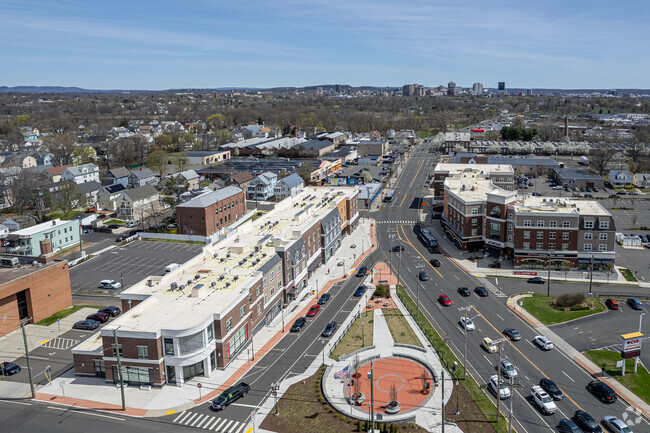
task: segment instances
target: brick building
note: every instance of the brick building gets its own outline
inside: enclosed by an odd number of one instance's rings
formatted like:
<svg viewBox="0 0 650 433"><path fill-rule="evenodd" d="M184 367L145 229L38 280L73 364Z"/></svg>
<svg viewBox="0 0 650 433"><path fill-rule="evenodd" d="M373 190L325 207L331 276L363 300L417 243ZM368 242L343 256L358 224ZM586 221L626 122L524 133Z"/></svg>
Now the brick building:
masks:
<svg viewBox="0 0 650 433"><path fill-rule="evenodd" d="M183 234L205 236L209 236L234 223L246 213L246 206L245 193L241 188L233 186L228 186L199 196L187 202L180 204L176 207L176 222L179 227L179 233Z"/></svg>
<svg viewBox="0 0 650 433"><path fill-rule="evenodd" d="M445 134L445 139L444 143L445 153L450 154L453 152L457 153L457 147L462 147L464 152L470 151L470 144L471 138L470 133L452 132Z"/></svg>

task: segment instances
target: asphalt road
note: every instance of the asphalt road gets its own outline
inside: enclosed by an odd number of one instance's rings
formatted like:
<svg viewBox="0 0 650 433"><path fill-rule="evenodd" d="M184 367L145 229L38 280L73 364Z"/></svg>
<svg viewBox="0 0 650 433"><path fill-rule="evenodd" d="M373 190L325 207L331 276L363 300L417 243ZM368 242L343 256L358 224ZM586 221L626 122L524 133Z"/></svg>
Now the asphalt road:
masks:
<svg viewBox="0 0 650 433"><path fill-rule="evenodd" d="M297 333L289 332L292 323L285 322L286 334L271 351L260 359L240 381L251 385L251 390L246 397L235 402L222 411L217 412L211 411L209 402L180 413L161 418L167 421L179 425L199 427L214 426L219 432L222 425L227 427L229 420L234 422L228 427L233 429L231 433L239 433L248 421L252 410L257 409L270 394L272 384L303 373L316 357L321 355L323 348L321 341L327 342L331 339L320 336L327 323L334 320L340 325L353 312L353 308L359 302L359 298L353 296L355 289L362 283L362 279L353 276L342 282L335 284L329 291L331 298L313 318L307 318L307 324ZM366 265L374 263L377 256L376 252L369 255L364 261Z"/></svg>
<svg viewBox="0 0 650 433"><path fill-rule="evenodd" d="M605 415L625 416L627 405L620 400L612 405L606 406L587 392L585 386L593 378L557 348L545 353L531 343L537 332L507 309L505 302L507 295L503 292L499 297L495 286L485 279L480 280L468 275L442 254L429 254L417 238L412 223L399 222L418 220L417 199L429 192L422 188L434 159L426 148L420 148L410 160L397 184L394 203L373 215L387 229L377 231L381 251L385 254L385 260L390 261L390 246L400 242L406 246L401 259L401 280L414 299L419 295L421 310L438 328L442 335L448 336L448 343L459 359L463 359L464 333L458 322L461 316L458 307L475 306L470 312L477 329L467 334L467 358L470 373L484 386L491 374L496 374L497 356L486 352L479 346L485 336L495 339L501 338L501 331L507 327L518 328L523 339L515 343L505 342L503 355L509 359L518 370L519 374L514 391L513 410L515 421L514 428L522 432L538 432L553 431L562 417L571 417L575 410L583 409L599 420ZM565 399L557 403L559 410L555 415L543 416L528 400L530 389L543 376L550 377L562 388L566 395ZM462 286L473 288L480 285L489 287L491 294L486 298L479 298L473 292L471 297L463 298L455 291ZM436 300L441 293L449 295L455 305L443 308ZM429 280L418 284L417 273L421 268L429 274ZM435 256L443 263L440 268L434 268L427 262ZM392 267L396 272L400 267L400 263L393 254ZM637 426L636 430L648 430L650 426L645 420L643 426ZM514 281L521 292L522 280ZM554 285L559 291L563 284L558 282Z"/></svg>

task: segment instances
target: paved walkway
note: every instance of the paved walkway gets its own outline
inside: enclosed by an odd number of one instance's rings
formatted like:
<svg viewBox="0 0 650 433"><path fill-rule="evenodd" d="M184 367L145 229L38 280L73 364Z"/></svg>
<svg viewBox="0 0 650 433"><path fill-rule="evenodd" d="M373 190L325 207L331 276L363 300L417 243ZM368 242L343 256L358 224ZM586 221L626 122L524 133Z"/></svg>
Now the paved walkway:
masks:
<svg viewBox="0 0 650 433"><path fill-rule="evenodd" d="M574 360L594 377L606 383L615 390L619 396L646 416L650 418L650 406L616 380L608 377L602 377L601 368L581 353L574 348L519 305L518 301L523 298L533 296L529 294L523 294L521 295L514 295L507 300L507 306L533 327L539 331L539 334L548 337L553 343L557 349L561 350Z"/></svg>

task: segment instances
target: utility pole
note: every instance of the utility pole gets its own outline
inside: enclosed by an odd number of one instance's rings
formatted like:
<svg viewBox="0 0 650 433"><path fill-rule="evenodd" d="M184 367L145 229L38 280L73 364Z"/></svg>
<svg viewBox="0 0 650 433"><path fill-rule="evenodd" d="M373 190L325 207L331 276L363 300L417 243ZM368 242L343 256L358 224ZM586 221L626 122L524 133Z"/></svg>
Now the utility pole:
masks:
<svg viewBox="0 0 650 433"><path fill-rule="evenodd" d="M594 255L592 254L590 262L590 276L589 291L590 296L592 293L593 272L593 269Z"/></svg>
<svg viewBox="0 0 650 433"><path fill-rule="evenodd" d="M419 274L418 272L417 281L416 301L417 310L416 311L416 316L419 316L419 295L420 279ZM420 261L416 261L416 271L423 268L423 265L418 262Z"/></svg>
<svg viewBox="0 0 650 433"><path fill-rule="evenodd" d="M498 363L497 368L498 366L497 394L496 418L497 423L499 419L499 414L501 395L501 365L502 345L509 340L505 338L501 338L493 342L494 344L498 344ZM510 397L512 400L512 395Z"/></svg>
<svg viewBox="0 0 650 433"><path fill-rule="evenodd" d="M445 411L444 390L444 375L445 373L444 368L441 372L441 404L442 424L442 433L446 432L445 431Z"/></svg>
<svg viewBox="0 0 650 433"><path fill-rule="evenodd" d="M118 340L116 331L118 330L116 329L113 330L115 348L114 349L116 355L118 366L118 375L120 383L121 398L122 404L122 409L124 412L126 407L125 404L125 396L123 376L121 362L121 356L119 348Z"/></svg>
<svg viewBox="0 0 650 433"><path fill-rule="evenodd" d="M466 362L467 354L467 319L468 321L467 315L468 311L474 308L473 304L465 307L459 307L458 310L460 311L464 311L465 326L464 327L464 356L463 360L464 376L464 380L466 380L467 376L467 366Z"/></svg>
<svg viewBox="0 0 650 433"><path fill-rule="evenodd" d="M514 379L510 376L510 385L511 395L509 404L510 404L509 410L508 429L508 433L510 433L511 432L512 424L513 408L512 406L513 402L513 398L514 399L512 394L513 388L513 383Z"/></svg>
<svg viewBox="0 0 650 433"><path fill-rule="evenodd" d="M35 390L33 381L29 355L29 349L26 336L25 323L29 322L29 317L25 319L22 319L20 325L23 337L24 344L25 350L25 354L29 381L32 398L35 398Z"/></svg>
<svg viewBox="0 0 650 433"><path fill-rule="evenodd" d="M373 433L375 433L375 427L374 406L374 361L371 361L370 375L371 383L371 428Z"/></svg>
<svg viewBox="0 0 650 433"><path fill-rule="evenodd" d="M550 253L548 257L547 268L548 272L547 277L547 297L550 297L550 279L551 281L550 272L550 260L551 258Z"/></svg>

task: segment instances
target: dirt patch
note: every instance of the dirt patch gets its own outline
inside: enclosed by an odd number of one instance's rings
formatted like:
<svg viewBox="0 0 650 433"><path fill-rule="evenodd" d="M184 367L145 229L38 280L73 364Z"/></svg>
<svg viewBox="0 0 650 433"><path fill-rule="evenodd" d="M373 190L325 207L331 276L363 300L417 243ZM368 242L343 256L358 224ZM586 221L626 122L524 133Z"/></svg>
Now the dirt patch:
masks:
<svg viewBox="0 0 650 433"><path fill-rule="evenodd" d="M497 433L491 424L486 418L465 389L461 380L460 386L454 386L451 397L445 407L446 420L455 422L464 433ZM458 398L459 415L456 415L457 399Z"/></svg>

